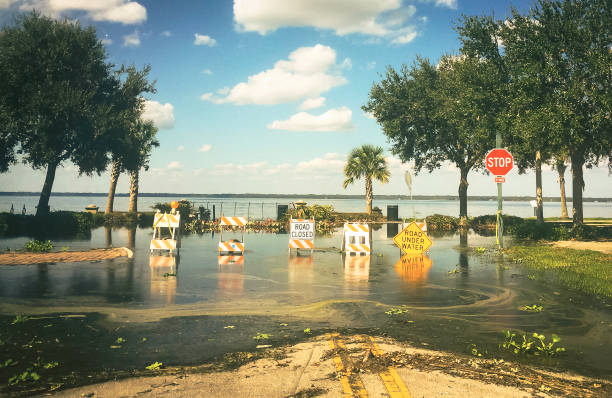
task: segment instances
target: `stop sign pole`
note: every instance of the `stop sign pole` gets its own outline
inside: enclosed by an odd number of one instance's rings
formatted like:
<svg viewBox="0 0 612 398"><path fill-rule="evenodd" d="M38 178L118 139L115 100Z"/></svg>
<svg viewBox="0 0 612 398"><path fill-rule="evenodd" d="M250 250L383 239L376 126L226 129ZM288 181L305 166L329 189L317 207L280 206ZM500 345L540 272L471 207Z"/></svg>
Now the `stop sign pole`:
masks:
<svg viewBox="0 0 612 398"><path fill-rule="evenodd" d="M503 205L502 186L502 182L497 182L498 200L498 210L496 220L496 235L498 239L498 245L499 249L503 249L503 224L502 211ZM498 130L496 133L496 147L501 149L502 141L501 132Z"/></svg>

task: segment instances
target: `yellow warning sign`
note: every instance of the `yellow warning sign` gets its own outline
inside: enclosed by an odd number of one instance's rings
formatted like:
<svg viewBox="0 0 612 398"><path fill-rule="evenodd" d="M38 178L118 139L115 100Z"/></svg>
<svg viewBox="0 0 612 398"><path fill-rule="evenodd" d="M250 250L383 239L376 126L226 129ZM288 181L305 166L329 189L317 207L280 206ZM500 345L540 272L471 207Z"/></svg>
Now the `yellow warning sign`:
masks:
<svg viewBox="0 0 612 398"><path fill-rule="evenodd" d="M406 254L420 254L429 249L433 243L430 239L419 227L415 222L411 222L408 226L398 233L393 239L396 245Z"/></svg>

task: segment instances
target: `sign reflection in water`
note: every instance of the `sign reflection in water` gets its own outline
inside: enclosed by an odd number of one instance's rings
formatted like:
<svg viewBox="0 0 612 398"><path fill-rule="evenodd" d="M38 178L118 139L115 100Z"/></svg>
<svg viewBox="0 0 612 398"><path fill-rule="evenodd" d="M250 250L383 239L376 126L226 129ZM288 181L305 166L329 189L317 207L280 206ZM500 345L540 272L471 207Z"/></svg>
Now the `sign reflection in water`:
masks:
<svg viewBox="0 0 612 398"><path fill-rule="evenodd" d="M311 256L290 255L288 259L288 282L290 287L302 284L312 284L314 275L313 266L313 257Z"/></svg>
<svg viewBox="0 0 612 398"><path fill-rule="evenodd" d="M167 304L175 304L178 280L178 266L180 261L180 257L170 256L150 256L149 266L150 268L150 292L151 300L155 302L163 302Z"/></svg>
<svg viewBox="0 0 612 398"><path fill-rule="evenodd" d="M344 272L344 283L345 291L351 291L352 294L363 295L367 295L369 291L369 277L371 256L369 255L362 256L356 255L343 254Z"/></svg>
<svg viewBox="0 0 612 398"><path fill-rule="evenodd" d="M401 277L403 281L411 283L421 283L426 282L429 270L433 265L432 259L425 255L417 256L406 254L395 264L395 272Z"/></svg>
<svg viewBox="0 0 612 398"><path fill-rule="evenodd" d="M242 295L244 288L244 255L218 255L218 288L221 296L237 296Z"/></svg>

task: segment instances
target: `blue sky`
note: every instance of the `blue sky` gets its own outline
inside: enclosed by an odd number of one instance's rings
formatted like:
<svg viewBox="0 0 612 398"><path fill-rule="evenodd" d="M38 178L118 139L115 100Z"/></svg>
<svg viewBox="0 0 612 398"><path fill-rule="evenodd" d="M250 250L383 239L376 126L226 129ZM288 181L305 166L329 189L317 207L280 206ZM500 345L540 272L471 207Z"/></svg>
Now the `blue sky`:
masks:
<svg viewBox="0 0 612 398"><path fill-rule="evenodd" d="M152 67L151 79L156 80L157 93L148 99L145 115L160 128L158 135L161 146L152 154L150 170L141 174L140 192L217 193L272 193L361 194L364 190L362 182L342 190L342 170L347 153L354 147L367 143L383 146L387 151L392 177L388 185L375 184L374 192L381 194L407 193L402 173L411 165L403 165L388 152L390 147L376 122L359 109L367 100L369 90L388 64L398 69L403 63L412 64L417 54L437 61L441 55L457 51L459 43L453 27L462 14L506 16L509 12L511 1L449 0L315 0L157 1L137 0L0 0L0 23L7 23L15 12L35 8L52 17L78 19L82 25L93 25L104 42L112 63ZM444 165L438 172L419 174L414 180L414 194L457 194L459 172L451 165ZM53 191L106 192L110 176L78 177L74 166L68 163L58 171ZM0 189L4 191L39 191L45 175L18 164L0 178ZM606 166L586 171L586 196L609 196L611 192ZM533 195L535 182L533 173L522 176L513 171L508 176L503 192L512 195ZM470 195L496 195L496 187L491 177L470 173ZM544 175L544 196L559 196L556 174L546 168ZM532 2L520 0L511 3L525 12ZM118 189L124 193L128 188L128 176L121 176Z"/></svg>

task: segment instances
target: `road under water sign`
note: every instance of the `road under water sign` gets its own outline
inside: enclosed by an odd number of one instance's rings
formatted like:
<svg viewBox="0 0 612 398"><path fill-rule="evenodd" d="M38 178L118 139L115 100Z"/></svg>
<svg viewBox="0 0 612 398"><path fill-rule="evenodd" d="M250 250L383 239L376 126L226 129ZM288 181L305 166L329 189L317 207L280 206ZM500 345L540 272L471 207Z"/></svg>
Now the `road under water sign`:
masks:
<svg viewBox="0 0 612 398"><path fill-rule="evenodd" d="M420 254L426 251L431 247L433 243L430 239L415 222L412 222L396 235L393 239L396 245L406 254Z"/></svg>

